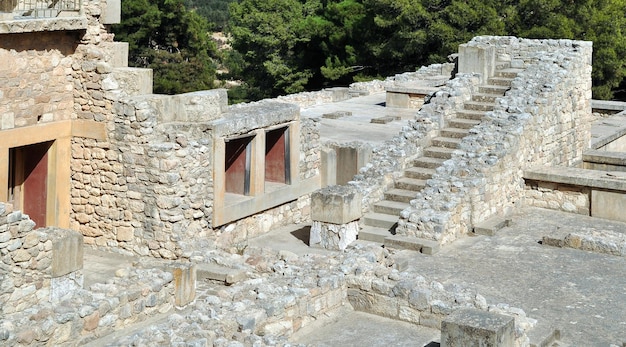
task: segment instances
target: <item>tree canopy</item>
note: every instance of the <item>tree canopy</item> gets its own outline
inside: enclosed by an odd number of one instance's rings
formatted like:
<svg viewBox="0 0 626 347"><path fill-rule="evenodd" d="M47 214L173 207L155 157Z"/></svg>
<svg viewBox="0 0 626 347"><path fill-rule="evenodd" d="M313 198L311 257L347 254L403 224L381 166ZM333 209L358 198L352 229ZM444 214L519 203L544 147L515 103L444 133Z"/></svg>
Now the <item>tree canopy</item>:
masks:
<svg viewBox="0 0 626 347"><path fill-rule="evenodd" d="M593 90L595 98L610 99L621 83L623 89L626 72L626 2L618 0L404 0L241 0L230 5L229 27L235 51L231 55L231 71L247 83L248 97L255 99L306 90L318 89L327 85L347 84L354 80L415 70L423 65L445 62L448 55L457 51L459 44L466 42L476 35L509 35L532 38L561 38L594 41Z"/></svg>
<svg viewBox="0 0 626 347"><path fill-rule="evenodd" d="M182 0L123 0L122 5L122 19L121 24L112 26L117 40L129 42L129 65L137 67L152 68L154 72L154 89L155 93L173 94L212 88L215 77L215 65L213 58L217 56L217 49L208 34L209 24L205 19L194 12L187 10Z"/></svg>

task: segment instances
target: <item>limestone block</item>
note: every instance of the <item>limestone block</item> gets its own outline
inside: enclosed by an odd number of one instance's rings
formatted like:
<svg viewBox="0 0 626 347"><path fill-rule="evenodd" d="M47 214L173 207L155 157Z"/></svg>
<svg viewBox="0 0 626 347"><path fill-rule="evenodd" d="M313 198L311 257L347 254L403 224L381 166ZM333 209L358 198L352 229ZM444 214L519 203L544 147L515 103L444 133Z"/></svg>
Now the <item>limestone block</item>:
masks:
<svg viewBox="0 0 626 347"><path fill-rule="evenodd" d="M66 275L83 268L83 236L79 233L75 231L53 228L49 228L44 232L49 235L49 239L52 240L52 253L51 276L54 278Z"/></svg>
<svg viewBox="0 0 626 347"><path fill-rule="evenodd" d="M488 78L493 76L494 74L496 64L495 62L496 50L494 46L486 45L479 47L466 44L459 45L458 66L458 73L479 73L481 76L481 82L486 82Z"/></svg>
<svg viewBox="0 0 626 347"><path fill-rule="evenodd" d="M121 21L121 0L106 0L106 6L103 10L103 12L101 16L101 20L102 24L119 24Z"/></svg>
<svg viewBox="0 0 626 347"><path fill-rule="evenodd" d="M472 309L461 309L451 314L442 321L441 328L441 347L464 346L488 346L501 347L512 346L515 344L514 327L514 317Z"/></svg>
<svg viewBox="0 0 626 347"><path fill-rule="evenodd" d="M345 250L349 244L356 241L359 229L358 221L355 221L340 225L336 224L313 221L310 232L309 244L313 247L318 247L335 250Z"/></svg>
<svg viewBox="0 0 626 347"><path fill-rule="evenodd" d="M362 216L361 199L361 194L352 187L348 186L329 186L313 193L311 197L311 217L313 221L316 221L341 225L358 219Z"/></svg>
<svg viewBox="0 0 626 347"><path fill-rule="evenodd" d="M196 265L187 263L188 264L176 264L172 271L175 283L175 290L174 294L175 298L175 305L180 307L185 306L190 303L195 299L196 291Z"/></svg>

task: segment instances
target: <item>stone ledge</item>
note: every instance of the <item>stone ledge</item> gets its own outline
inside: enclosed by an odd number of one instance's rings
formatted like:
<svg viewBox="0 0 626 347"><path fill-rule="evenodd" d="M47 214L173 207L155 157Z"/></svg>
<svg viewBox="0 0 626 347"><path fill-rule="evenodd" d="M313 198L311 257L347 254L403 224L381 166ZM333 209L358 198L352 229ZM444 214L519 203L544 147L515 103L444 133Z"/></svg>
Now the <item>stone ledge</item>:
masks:
<svg viewBox="0 0 626 347"><path fill-rule="evenodd" d="M589 170L577 168L561 167L537 167L525 170L523 176L525 180L531 180L567 184L577 186L581 186L619 191L626 191L626 176L622 176L617 172L612 172Z"/></svg>
<svg viewBox="0 0 626 347"><path fill-rule="evenodd" d="M384 242L385 247L397 248L401 249L417 251L426 254L430 255L434 254L438 252L440 247L438 242L424 239L395 235L385 237Z"/></svg>
<svg viewBox="0 0 626 347"><path fill-rule="evenodd" d="M626 166L626 153L616 152L611 152L599 150L589 150L583 153L583 162L615 165L618 166Z"/></svg>
<svg viewBox="0 0 626 347"><path fill-rule="evenodd" d="M498 230L509 226L511 221L510 219L499 216L494 216L474 226L473 231L474 233L479 235L494 236Z"/></svg>
<svg viewBox="0 0 626 347"><path fill-rule="evenodd" d="M24 20L13 20L0 22L0 34L28 33L32 32L55 31L63 31L86 30L88 25L88 21L86 17L80 16L75 17L70 17L48 18Z"/></svg>
<svg viewBox="0 0 626 347"><path fill-rule="evenodd" d="M214 280L226 283L228 285L239 282L247 278L246 274L244 270L236 269L229 268L215 264L201 263L196 265L197 271L197 279L200 280L205 279Z"/></svg>

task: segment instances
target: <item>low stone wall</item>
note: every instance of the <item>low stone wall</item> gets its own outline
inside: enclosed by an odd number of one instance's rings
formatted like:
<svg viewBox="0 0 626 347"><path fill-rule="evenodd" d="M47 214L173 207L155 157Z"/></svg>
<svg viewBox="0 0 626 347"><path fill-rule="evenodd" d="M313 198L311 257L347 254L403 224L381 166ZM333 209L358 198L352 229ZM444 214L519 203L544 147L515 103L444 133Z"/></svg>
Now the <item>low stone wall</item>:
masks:
<svg viewBox="0 0 626 347"><path fill-rule="evenodd" d="M82 345L96 338L113 332L131 323L137 322L160 313L164 313L173 308L174 286L171 273L155 270L147 270L135 269L124 273L104 284L96 284L89 290L77 289L61 301L54 303L41 299L30 303L27 309L3 316L0 320L0 344L15 346L41 346L45 345L66 346Z"/></svg>
<svg viewBox="0 0 626 347"><path fill-rule="evenodd" d="M172 275L158 270L144 270L138 269L120 272L119 277L112 279L105 284L97 284L87 290L83 289L82 267L83 263L83 238L78 232L54 228L42 228L33 230L35 223L19 211L13 211L11 205L0 203L0 281L0 345L22 346L31 345L76 345L89 340L132 322L144 319L160 311L164 312L170 309L173 303L174 284Z"/></svg>
<svg viewBox="0 0 626 347"><path fill-rule="evenodd" d="M586 215L590 215L591 211L590 205L591 193L591 189L588 187L537 181L526 180L525 192L523 202L526 206L530 206Z"/></svg>
<svg viewBox="0 0 626 347"><path fill-rule="evenodd" d="M526 333L536 325L536 320L527 317L524 311L505 304L489 305L484 297L472 290L454 284L445 286L438 282L429 280L420 275L415 270L397 271L393 254L382 248L368 248L358 252L344 262L344 267L347 263L359 265L352 267L349 271L345 271L348 290L348 299L352 306L357 310L432 328L441 329L442 320L457 310L469 308L512 316L515 318L515 346L528 346L529 340Z"/></svg>
<svg viewBox="0 0 626 347"><path fill-rule="evenodd" d="M471 230L472 226L495 215L504 215L524 198L523 170L531 165L573 165L581 160L583 151L589 143L591 118L591 42L560 40L533 40L491 37L477 37L469 44L484 45L495 44L498 59L508 59L512 66L525 68L514 81L505 97L498 99L494 111L488 113L482 123L473 128L449 161L427 182L427 186L401 215L397 230L398 234L436 240L442 244L448 243Z"/></svg>
<svg viewBox="0 0 626 347"><path fill-rule="evenodd" d="M288 251L274 251L266 249L246 249L242 255L230 254L227 259L216 252L211 254L197 252L190 256L192 260L200 262L209 261L219 263L239 264L238 269L246 271L250 279L226 287L212 288L198 287L200 294L189 310L174 314L157 324L141 329L130 335L118 338L110 343L122 345L149 345L155 343L172 345L178 342L211 346L234 345L274 346L286 344L293 333L313 322L322 315L349 304L354 308L395 319L439 329L442 320L451 313L463 308L473 308L515 317L516 346L528 346L526 332L535 326L535 320L528 318L522 310L505 304L489 305L484 297L472 290L455 285L445 285L426 279L413 270L399 271L396 255L386 249L369 245L350 246L350 251L329 256L313 255L298 256Z"/></svg>

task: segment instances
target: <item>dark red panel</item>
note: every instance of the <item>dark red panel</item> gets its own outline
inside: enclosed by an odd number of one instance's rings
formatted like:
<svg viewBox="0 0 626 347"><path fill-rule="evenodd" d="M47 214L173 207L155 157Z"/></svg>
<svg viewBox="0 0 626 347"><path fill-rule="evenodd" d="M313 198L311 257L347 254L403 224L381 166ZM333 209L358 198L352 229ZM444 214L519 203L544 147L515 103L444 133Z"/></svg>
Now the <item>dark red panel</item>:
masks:
<svg viewBox="0 0 626 347"><path fill-rule="evenodd" d="M51 143L44 143L40 144L32 145L20 148L24 162L23 205L23 211L35 222L37 227L44 227L46 224L47 186L48 168L48 153Z"/></svg>
<svg viewBox="0 0 626 347"><path fill-rule="evenodd" d="M265 180L271 182L286 183L285 152L286 145L285 136L286 128L274 130L266 133L266 143L265 166Z"/></svg>
<svg viewBox="0 0 626 347"><path fill-rule="evenodd" d="M226 142L225 159L225 188L226 192L244 195L245 193L246 180L250 181L248 176L247 178L246 167L246 149L251 141L251 138L243 138L239 139L236 139Z"/></svg>

